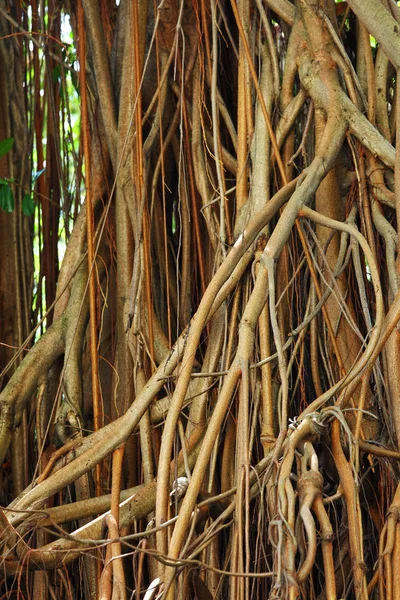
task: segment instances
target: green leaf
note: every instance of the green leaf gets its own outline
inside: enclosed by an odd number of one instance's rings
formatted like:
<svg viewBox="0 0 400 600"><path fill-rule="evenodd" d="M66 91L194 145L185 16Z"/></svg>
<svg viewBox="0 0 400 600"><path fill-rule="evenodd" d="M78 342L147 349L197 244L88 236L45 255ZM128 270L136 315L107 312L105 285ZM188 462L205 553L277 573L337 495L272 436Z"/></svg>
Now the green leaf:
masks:
<svg viewBox="0 0 400 600"><path fill-rule="evenodd" d="M14 138L11 138L13 137L2 140L0 143L0 158L2 157L10 151L13 146L14 142Z"/></svg>
<svg viewBox="0 0 400 600"><path fill-rule="evenodd" d="M73 53L71 47L71 45L67 44L66 43L64 48L63 46L61 49L61 55L63 60L67 65L71 63L70 54L72 54Z"/></svg>
<svg viewBox="0 0 400 600"><path fill-rule="evenodd" d="M25 193L22 200L22 209L23 213L27 216L31 216L34 214L35 208L35 204L32 195L28 193Z"/></svg>
<svg viewBox="0 0 400 600"><path fill-rule="evenodd" d="M46 169L44 168L34 174L32 180L33 185L44 172Z"/></svg>
<svg viewBox="0 0 400 600"><path fill-rule="evenodd" d="M72 83L74 87L78 94L79 96L80 92L79 85L79 80L77 72L74 70L73 69L70 73Z"/></svg>
<svg viewBox="0 0 400 600"><path fill-rule="evenodd" d="M5 212L9 213L13 212L14 208L14 198L13 193L9 185L7 184L0 187L0 206Z"/></svg>
<svg viewBox="0 0 400 600"><path fill-rule="evenodd" d="M53 83L55 83L59 82L61 75L61 66L59 65L57 65L53 68L52 73L52 79Z"/></svg>
<svg viewBox="0 0 400 600"><path fill-rule="evenodd" d="M66 62L67 60L68 64L73 65L73 63L77 60L77 56L76 51L72 46L70 46L66 59Z"/></svg>
<svg viewBox="0 0 400 600"><path fill-rule="evenodd" d="M0 178L0 185L8 185L10 183L14 183L15 181L15 179L5 178Z"/></svg>

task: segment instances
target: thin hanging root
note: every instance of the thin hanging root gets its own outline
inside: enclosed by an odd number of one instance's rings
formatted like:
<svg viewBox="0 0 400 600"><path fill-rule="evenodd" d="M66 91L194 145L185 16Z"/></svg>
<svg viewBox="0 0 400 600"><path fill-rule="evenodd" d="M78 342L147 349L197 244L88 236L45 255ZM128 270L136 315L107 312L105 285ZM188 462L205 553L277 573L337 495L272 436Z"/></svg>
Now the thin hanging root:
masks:
<svg viewBox="0 0 400 600"><path fill-rule="evenodd" d="M304 443L304 455L301 460L302 466L302 472L297 483L297 487L300 502L299 515L301 519L306 533L307 541L307 554L298 572L297 576L299 583L303 583L310 574L315 562L317 545L316 540L316 531L315 522L311 513L311 508L316 498L322 494L323 478L319 471L317 456L310 442Z"/></svg>
<svg viewBox="0 0 400 600"><path fill-rule="evenodd" d="M350 551L355 592L359 598L366 598L366 589L365 566L363 548L363 534L361 524L359 498L356 489L353 470L346 458L343 452L340 439L340 426L339 421L335 420L332 426L332 439L331 448L336 467L338 472L346 503L348 520Z"/></svg>
<svg viewBox="0 0 400 600"><path fill-rule="evenodd" d="M112 596L118 598L118 600L126 600L126 590L125 577L122 560L122 553L121 544L119 540L119 529L115 518L111 515L107 515L104 520L104 523L108 530L111 541L110 544L111 551L106 554L106 563L103 571L104 575L104 587L105 585L104 596L100 591L100 598L109 598L107 589L109 589L110 575L111 575L109 565L111 565L112 575ZM100 587L102 583L100 580Z"/></svg>
<svg viewBox="0 0 400 600"><path fill-rule="evenodd" d="M312 418L306 418L290 435L278 476L277 485L277 494L279 510L278 514L284 525L286 538L284 554L280 558L283 566L281 575L276 578L276 586L282 586L284 573L288 580L288 590L290 597L297 598L299 587L305 580L310 572L315 562L316 542L315 522L311 514L311 507L316 497L321 494L323 480L318 471L318 461L310 443L306 441L320 431L318 426ZM299 538L295 536L294 517L294 494L290 480L290 476L293 466L296 448L304 447L304 455L302 461L302 473L297 483L300 499L299 516L306 531L308 544L307 555L298 573L296 573L295 564L296 545L293 541Z"/></svg>
<svg viewBox="0 0 400 600"><path fill-rule="evenodd" d="M325 591L327 600L336 600L337 596L336 591L335 568L334 564L333 547L334 531L320 494L316 496L313 505L313 510L318 520L321 531L322 549L324 569L325 579Z"/></svg>
<svg viewBox="0 0 400 600"><path fill-rule="evenodd" d="M388 515L383 529L382 530L380 541L380 560L379 571L380 575L379 582L380 596L386 600L394 600L398 597L396 594L400 593L399 563L400 547L400 486L398 486L395 495L388 511Z"/></svg>

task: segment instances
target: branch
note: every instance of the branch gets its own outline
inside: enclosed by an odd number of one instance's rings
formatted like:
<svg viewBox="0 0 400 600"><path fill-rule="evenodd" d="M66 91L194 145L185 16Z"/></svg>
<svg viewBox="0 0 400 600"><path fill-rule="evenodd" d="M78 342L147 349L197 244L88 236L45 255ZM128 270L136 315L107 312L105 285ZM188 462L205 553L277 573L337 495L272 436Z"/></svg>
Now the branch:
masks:
<svg viewBox="0 0 400 600"><path fill-rule="evenodd" d="M85 20L88 31L95 76L102 117L106 133L108 149L114 166L115 166L116 150L117 122L115 102L113 93L114 87L112 81L109 61L99 5L96 0L82 0L85 14Z"/></svg>
<svg viewBox="0 0 400 600"><path fill-rule="evenodd" d="M24 408L28 400L34 392L41 378L45 378L50 367L54 362L64 351L63 321L59 319L47 330L34 347L28 350L24 359L0 395L0 464L3 462L11 441L13 431L19 426Z"/></svg>
<svg viewBox="0 0 400 600"><path fill-rule="evenodd" d="M400 67L400 25L386 9L384 5L378 0L368 0L368 3L363 0L347 0L347 3L355 14L377 40L396 69Z"/></svg>
<svg viewBox="0 0 400 600"><path fill-rule="evenodd" d="M285 21L290 25L293 25L294 21L295 9L293 5L287 0L266 0L267 5L278 15Z"/></svg>

